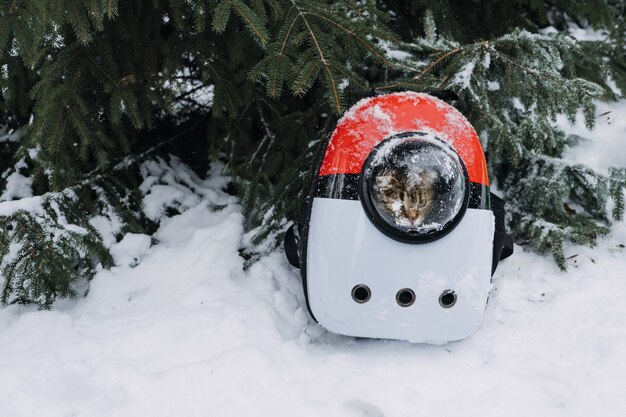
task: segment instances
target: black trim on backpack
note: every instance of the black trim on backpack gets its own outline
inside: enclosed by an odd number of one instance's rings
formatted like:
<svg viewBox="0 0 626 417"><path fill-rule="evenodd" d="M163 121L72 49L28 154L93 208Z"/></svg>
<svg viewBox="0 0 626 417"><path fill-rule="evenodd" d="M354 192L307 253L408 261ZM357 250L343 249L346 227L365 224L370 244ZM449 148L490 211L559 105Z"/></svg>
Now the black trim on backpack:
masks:
<svg viewBox="0 0 626 417"><path fill-rule="evenodd" d="M512 255L514 251L513 240L510 236L506 234L505 225L505 200L490 192L491 202L491 208L494 214L495 220L495 229L493 243L492 272L492 277L495 272L500 261Z"/></svg>

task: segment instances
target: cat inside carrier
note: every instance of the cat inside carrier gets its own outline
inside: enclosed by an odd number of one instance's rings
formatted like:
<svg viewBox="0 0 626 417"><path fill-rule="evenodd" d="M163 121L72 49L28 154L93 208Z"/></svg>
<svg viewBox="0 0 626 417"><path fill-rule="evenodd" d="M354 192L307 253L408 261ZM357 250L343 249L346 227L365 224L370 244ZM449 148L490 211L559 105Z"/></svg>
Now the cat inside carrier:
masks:
<svg viewBox="0 0 626 417"><path fill-rule="evenodd" d="M300 268L307 306L312 317L330 332L353 336L409 340L413 342L440 343L462 339L473 333L481 322L492 286L491 278L499 261L513 253L513 243L504 231L504 202L490 191L485 156L475 130L459 110L449 103L459 103L458 97L448 91L427 94L410 92L379 94L358 101L339 121L323 148L315 169L304 222L291 227L285 235L285 249L290 263Z"/></svg>

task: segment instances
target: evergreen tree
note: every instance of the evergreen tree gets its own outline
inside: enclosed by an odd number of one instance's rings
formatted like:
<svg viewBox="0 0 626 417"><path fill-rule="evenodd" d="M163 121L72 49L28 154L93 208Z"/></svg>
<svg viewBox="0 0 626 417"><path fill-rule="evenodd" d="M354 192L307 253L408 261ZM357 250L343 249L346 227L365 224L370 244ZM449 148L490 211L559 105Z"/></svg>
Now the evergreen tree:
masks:
<svg viewBox="0 0 626 417"><path fill-rule="evenodd" d="M595 42L576 41L564 34L533 34L524 30L517 30L497 38L462 45L450 40L437 36L431 14L426 16L426 37L409 46L417 58L410 65L416 68L417 75L393 84L409 84L423 88L434 84L456 91L467 104L467 116L480 133L489 161L490 170L509 203L510 224L518 242L525 242L540 250L551 248L557 264L564 269L563 240L594 246L597 237L609 233L609 221L605 212L607 198L611 197L619 205L623 198L619 192L607 193L606 179L583 166L571 165L560 159L564 150L573 141L555 126L556 114L565 114L573 121L579 111L583 113L587 127L592 129L596 118L594 100L608 97L612 94L606 83L611 71L601 59L602 51ZM622 220L621 213L614 212L614 220ZM575 205L583 208L580 212L570 208ZM425 62L424 55L435 57Z"/></svg>
<svg viewBox="0 0 626 417"><path fill-rule="evenodd" d="M610 223L605 208L609 198L614 206L612 214L614 220L623 220L623 170L612 170L608 179L581 165L569 165L561 159L564 149L576 140L566 136L555 124L557 114L565 114L573 122L579 110L583 113L587 127L592 130L596 118L594 100L612 100L618 96L606 82L612 80L624 91L624 2L584 1L509 2L501 3L486 1L468 7L467 3L414 1L401 5L391 2L398 28L404 27L406 46L413 54L411 77L393 83L397 85L417 85L418 90L430 87L448 88L458 93L466 102L468 118L480 133L487 154L490 171L509 203L509 225L518 243L527 243L541 251L550 248L557 264L564 269L563 241L594 246L598 237L609 233ZM606 38L604 42L576 41L567 34L571 28L594 28ZM421 31L409 17L423 12ZM410 8L406 13L397 12L400 7ZM553 31L541 30L550 25ZM417 41L411 39L417 32Z"/></svg>
<svg viewBox="0 0 626 417"><path fill-rule="evenodd" d="M560 157L571 141L552 123L559 112L573 118L581 110L590 128L594 125L594 100L618 97L609 87L611 79L626 92L624 2L615 0L485 1L480 3L447 1L217 0L96 1L92 0L0 0L0 192L14 173L33 178L34 210L0 210L0 278L3 302L35 302L47 309L56 297L74 296L72 282L112 263L102 240L89 221L95 216L117 217L126 230L153 232L155 225L141 213L138 169L145 160L170 153L177 154L193 165L205 170L208 160L222 158L234 177L249 229L257 229L252 243L276 236L289 220L298 218L310 167L321 140L348 105L347 92L351 89L415 90L452 89L466 101L468 117L484 140L491 172L509 203L509 225L519 243L528 243L540 250L551 248L557 263L564 268L563 241L592 245L611 229L606 200L613 199L613 220L623 218L625 170L613 169L608 179L583 166L569 165ZM607 35L604 42L575 41L567 32L574 27L592 27ZM245 252L254 259L252 246Z"/></svg>

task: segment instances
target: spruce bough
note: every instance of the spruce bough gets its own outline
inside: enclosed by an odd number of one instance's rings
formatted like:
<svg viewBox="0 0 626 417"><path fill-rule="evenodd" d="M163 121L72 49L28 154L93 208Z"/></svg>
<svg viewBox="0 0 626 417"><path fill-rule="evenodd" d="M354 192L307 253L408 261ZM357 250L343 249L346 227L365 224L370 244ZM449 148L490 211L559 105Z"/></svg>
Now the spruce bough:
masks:
<svg viewBox="0 0 626 417"><path fill-rule="evenodd" d="M594 126L596 101L618 98L608 85L609 80L626 89L624 2L587 1L506 3L490 0L477 4L420 1L214 0L198 1L38 1L0 0L0 133L1 190L13 172L33 178L33 192L41 197L41 210L17 211L0 216L0 279L3 303L34 303L49 309L55 298L76 296L72 282L91 275L98 265L109 266L113 262L102 239L89 222L95 215L117 216L127 230L150 232L156 227L142 216L137 167L146 159L173 152L201 169L210 159L223 158L243 204L247 229L256 229L253 243L276 238L288 220L299 218L310 168L322 138L346 108L348 89L368 89L428 91L445 88L456 91L466 103L468 117L483 139L492 176L508 202L508 225L518 242L529 244L541 251L551 249L558 266L565 268L564 242L594 245L598 237L609 233L611 221L623 219L626 176L623 168L612 169L607 177L560 159L572 140L554 125L557 113L573 119L581 111L590 129ZM569 27L593 27L607 36L602 42L577 41L568 35ZM177 146L160 146L164 132L177 139ZM242 251L252 262L258 254L253 244ZM175 132L192 125L184 138ZM610 199L613 212L605 211Z"/></svg>

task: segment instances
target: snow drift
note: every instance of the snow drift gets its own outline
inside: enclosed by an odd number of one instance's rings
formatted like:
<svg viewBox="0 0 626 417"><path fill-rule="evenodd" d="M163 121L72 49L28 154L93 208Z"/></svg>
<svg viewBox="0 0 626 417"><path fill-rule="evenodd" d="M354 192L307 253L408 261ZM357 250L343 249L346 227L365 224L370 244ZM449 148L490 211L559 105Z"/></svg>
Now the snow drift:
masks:
<svg viewBox="0 0 626 417"><path fill-rule="evenodd" d="M181 165L170 171L157 163L146 167L146 210L161 222L155 238L131 233L118 243L109 236L118 267L100 271L91 282L88 295L76 301L58 302L52 311L37 311L27 305L0 308L0 416L29 417L34 415L67 417L156 416L443 416L473 415L490 416L612 416L626 409L623 380L626 373L626 321L625 306L626 227L622 224L596 249L568 247L570 273L561 273L551 260L516 248L516 255L501 264L495 276L491 300L481 327L469 340L437 346L341 337L325 332L307 317L298 272L289 266L280 250L265 256L246 271L239 250L244 237L241 211L235 200L221 190L227 181L215 173L203 181ZM167 218L167 207L174 207L181 213ZM102 234L115 225L99 224Z"/></svg>

